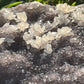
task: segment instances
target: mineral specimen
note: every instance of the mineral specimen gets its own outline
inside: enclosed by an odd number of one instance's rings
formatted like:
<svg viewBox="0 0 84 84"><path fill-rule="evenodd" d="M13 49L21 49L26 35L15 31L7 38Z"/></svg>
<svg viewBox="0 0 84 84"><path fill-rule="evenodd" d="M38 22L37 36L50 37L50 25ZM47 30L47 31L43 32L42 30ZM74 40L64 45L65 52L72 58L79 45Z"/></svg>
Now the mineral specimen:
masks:
<svg viewBox="0 0 84 84"><path fill-rule="evenodd" d="M26 22L27 21L27 17L25 12L20 12L22 13L16 13L17 18L19 21Z"/></svg>
<svg viewBox="0 0 84 84"><path fill-rule="evenodd" d="M45 4L45 5L35 1L36 2L33 2L21 4L15 7L9 8L4 8L0 10L0 84L83 84L84 82L84 4L83 4L76 6L70 6L66 3L62 4L58 4L57 6L52 6Z"/></svg>

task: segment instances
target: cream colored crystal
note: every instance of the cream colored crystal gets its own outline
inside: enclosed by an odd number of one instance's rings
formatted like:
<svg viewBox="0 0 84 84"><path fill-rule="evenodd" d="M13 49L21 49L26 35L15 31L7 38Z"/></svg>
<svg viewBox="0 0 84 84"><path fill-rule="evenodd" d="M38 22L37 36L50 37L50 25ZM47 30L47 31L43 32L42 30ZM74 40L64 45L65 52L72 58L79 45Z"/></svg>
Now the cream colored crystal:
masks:
<svg viewBox="0 0 84 84"><path fill-rule="evenodd" d="M40 49L41 45L41 41L42 41L41 37L36 36L36 40L32 40L31 45L31 46L35 48Z"/></svg>
<svg viewBox="0 0 84 84"><path fill-rule="evenodd" d="M73 33L72 33L72 29L68 27L63 27L60 29L57 30L57 32L52 32L50 31L48 33L44 34L41 36L42 32L39 31L42 29L40 28L40 30L39 30L40 25L38 25L38 28L37 27L35 28L36 30L33 30L30 32L30 29L28 33L26 32L24 33L23 38L27 44L30 44L33 48L37 48L37 49L44 49L46 45L46 52L50 53L49 52L51 53L52 52L52 49L50 45L47 45L47 44L51 44L51 42L56 39L56 40L60 40L61 37L66 37L66 36L69 36L72 35ZM48 51L48 48L50 47L50 50ZM37 24L35 24L35 27ZM40 33L37 33L37 32L40 32ZM33 37L35 37L35 39ZM38 29L38 30L37 30Z"/></svg>
<svg viewBox="0 0 84 84"><path fill-rule="evenodd" d="M72 17L76 19L77 20L84 22L84 13L83 12L84 8L82 9L78 8L80 9L77 9L74 13L73 11Z"/></svg>
<svg viewBox="0 0 84 84"><path fill-rule="evenodd" d="M51 54L53 50L52 51L52 47L51 44L47 44L45 47L44 52L48 53L46 54Z"/></svg>
<svg viewBox="0 0 84 84"><path fill-rule="evenodd" d="M41 29L41 26L37 23L36 23L33 25L32 26L29 30L30 34L36 36L38 36L44 33L45 29L45 27L44 25Z"/></svg>
<svg viewBox="0 0 84 84"><path fill-rule="evenodd" d="M5 38L0 38L0 46L5 40Z"/></svg>
<svg viewBox="0 0 84 84"><path fill-rule="evenodd" d="M25 22L21 22L17 24L17 26L20 31L24 31L25 29L29 27L29 24Z"/></svg>
<svg viewBox="0 0 84 84"><path fill-rule="evenodd" d="M68 27L62 27L62 28L57 30L56 40L57 39L61 39L59 38L69 36L73 35L72 29Z"/></svg>
<svg viewBox="0 0 84 84"><path fill-rule="evenodd" d="M47 38L52 41L53 39L54 41L54 36L52 32L48 32L47 34Z"/></svg>
<svg viewBox="0 0 84 84"><path fill-rule="evenodd" d="M23 36L23 39L26 41L31 39L32 37L30 35L30 33L29 35L26 31Z"/></svg>
<svg viewBox="0 0 84 84"><path fill-rule="evenodd" d="M9 23L7 23L0 29L0 33L10 33L17 32L18 28L14 25L9 25Z"/></svg>
<svg viewBox="0 0 84 84"><path fill-rule="evenodd" d="M22 13L16 13L18 21L19 20L25 22L27 21L27 17L25 12L20 12Z"/></svg>
<svg viewBox="0 0 84 84"><path fill-rule="evenodd" d="M24 33L23 38L26 42L26 43L31 45L33 47L39 49L43 49L47 44L53 42L51 41L55 39L53 38L55 38L53 33L49 32L48 33L43 35L42 37L38 36L36 36L36 39L33 39L32 35L31 37L30 34L26 33Z"/></svg>
<svg viewBox="0 0 84 84"><path fill-rule="evenodd" d="M1 13L3 13L3 15L6 19L10 20L15 19L16 15L13 15L15 14L8 9L4 8L1 10Z"/></svg>
<svg viewBox="0 0 84 84"><path fill-rule="evenodd" d="M59 4L55 7L57 7L57 10L61 10L62 12L67 13L74 11L76 8L75 6L71 6L66 3L62 4Z"/></svg>

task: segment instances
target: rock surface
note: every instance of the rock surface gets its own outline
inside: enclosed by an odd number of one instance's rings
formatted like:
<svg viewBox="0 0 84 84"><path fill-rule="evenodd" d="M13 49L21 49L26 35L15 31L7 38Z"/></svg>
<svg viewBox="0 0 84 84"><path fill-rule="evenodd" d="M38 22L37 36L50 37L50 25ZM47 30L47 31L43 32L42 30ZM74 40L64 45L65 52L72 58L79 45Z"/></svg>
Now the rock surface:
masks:
<svg viewBox="0 0 84 84"><path fill-rule="evenodd" d="M0 10L0 84L84 84L84 4L72 7L66 4L59 4L56 6L44 5L38 2L31 2L29 3L21 4L15 7L9 8L4 9Z"/></svg>

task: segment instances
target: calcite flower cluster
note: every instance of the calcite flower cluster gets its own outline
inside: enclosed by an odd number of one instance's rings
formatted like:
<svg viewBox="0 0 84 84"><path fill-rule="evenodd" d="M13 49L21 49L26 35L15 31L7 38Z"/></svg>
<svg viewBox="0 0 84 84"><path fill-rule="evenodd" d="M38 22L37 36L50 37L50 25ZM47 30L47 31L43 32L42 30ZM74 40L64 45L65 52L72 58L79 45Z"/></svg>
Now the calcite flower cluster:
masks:
<svg viewBox="0 0 84 84"><path fill-rule="evenodd" d="M27 23L27 17L25 12L20 12L19 13L17 12L15 13L11 11L10 9L6 9L5 8L0 11L0 13L2 17L0 18L2 22L4 20L4 23L1 25L1 27L0 27L0 35L2 38L0 38L0 44L2 44L3 42L8 42L8 43L10 42L10 43L13 43L15 41L13 40L14 38L11 38L10 33L12 35L12 37L14 37L15 34L19 33L19 32L23 32L25 29L29 28L29 24ZM3 39L5 39L4 41ZM9 41L8 41L9 38ZM2 26L2 25L4 25ZM4 38L2 39L2 38ZM3 19L4 18L4 19ZM14 35L13 34L14 34Z"/></svg>
<svg viewBox="0 0 84 84"><path fill-rule="evenodd" d="M74 12L73 11L72 16L75 20L79 21L78 25L80 26L84 26L84 8L79 8Z"/></svg>
<svg viewBox="0 0 84 84"><path fill-rule="evenodd" d="M40 25L36 23L36 24L33 25L33 29L32 26L29 31L29 33L27 32L24 33L23 38L27 44L30 44L33 48L40 49L45 49L48 51L46 52L50 54L49 50L50 51L52 52L52 49L51 42L56 39L56 40L60 40L60 38L69 36L73 35L72 29L68 27L63 27L60 29L58 28L57 32L52 32L50 31L45 34L44 35L45 31L45 27L40 28L42 27ZM33 31L30 31L31 30Z"/></svg>
<svg viewBox="0 0 84 84"><path fill-rule="evenodd" d="M37 9L35 13L35 10L32 10L36 7L34 7L37 2L33 2L32 5L32 9L29 5L29 9L28 7L26 8L25 8L26 6L23 7L24 10L17 11L18 6L15 8L17 9L12 9L11 11L10 7L9 9L2 9L0 12L5 19L6 19L8 23L6 23L3 25L4 26L0 28L0 32L3 34L5 33L7 35L13 33L15 33L24 32L22 37L24 41L25 41L27 45L31 45L34 48L39 49L41 49L39 50L44 49L44 51L50 54L51 52L52 54L52 48L51 44L53 40L57 40L57 41L61 39L59 38L66 37L72 35L73 35L72 30L72 29L66 26L61 28L57 28L57 31L53 31L51 30L56 29L56 26L64 24L67 25L70 23L70 19L67 17L70 15L65 14L67 15L62 14L65 13L73 12L76 8L77 7L74 7L70 6L65 3L66 4L59 4L56 6L56 10L55 10L51 7L50 9L49 7L49 12L46 12L46 10L44 10L44 6L41 4L39 4L36 8L40 7L39 8L43 7L43 9L39 9L37 12ZM47 27L46 25L48 24L42 25L40 24L42 24L42 20L38 21L38 23L29 24L31 25L29 27L28 19L30 20L28 16L32 16L31 17L33 16L33 11L37 16L36 12L42 13L40 12L45 11L45 14L50 14L50 16L53 15L57 14L55 13L54 13L55 11L59 11L64 12L59 14L57 15L59 16L54 16L52 24L51 25L50 21L46 22L49 23ZM1 42L0 42L2 45L3 41L5 42L9 42L13 43L14 42L14 38L12 39L11 40L10 36L6 36L8 37L3 37L3 39L1 37ZM53 14L50 13L51 10L53 10L53 13ZM25 33L24 31L27 29L27 30ZM74 18L76 17L74 16L73 16ZM4 38L6 40L3 40ZM7 40L9 39L10 41ZM13 11L14 10L14 13ZM45 18L45 15L44 16Z"/></svg>
<svg viewBox="0 0 84 84"><path fill-rule="evenodd" d="M57 10L59 10L65 13L73 12L76 8L75 6L71 6L66 3L62 4L58 4L57 6Z"/></svg>
<svg viewBox="0 0 84 84"><path fill-rule="evenodd" d="M45 12L47 11L45 10L49 8L44 8L44 5L43 5L39 3L37 4L40 4L39 5L35 7L35 6L37 3L38 2L33 2L32 4L29 4L30 6L25 5L21 10L18 10L19 5L14 9L13 7L12 10L10 8L6 9L2 9L0 12L0 14L4 17L5 21L5 22L1 28L0 29L0 33L2 34L6 34L7 36L2 35L2 37L0 39L0 44L4 43L2 42L6 42L10 43L9 42L13 43L14 42L14 38L11 39L10 33L11 34L13 33L15 35L14 33L18 33L23 32L23 33L22 37L24 41L25 41L27 45L31 45L34 48L39 49L41 49L39 50L44 49L44 51L49 53L49 51L52 52L52 48L51 44L53 40L57 40L57 41L68 36L74 35L72 31L72 28L68 27L67 25L71 23L71 19L69 19L69 15L70 11L73 19L79 21L79 25L80 24L84 22L83 17L84 16L82 8L80 11L80 7L78 10L76 6L72 7L74 6L69 6L69 5L65 3L66 4L58 4L56 7L56 9L54 9L51 7L50 6L49 11ZM37 21L39 22L34 22L33 24L29 21L31 21L29 16L34 17L32 16L37 17L39 16L35 16L33 15L38 15L37 13L41 14L42 12L42 11L46 13L40 17L44 19ZM53 17L53 21L51 24L50 21L47 21L47 23L43 23L42 20L46 20L45 19L50 17L50 19L52 15L53 16L52 19ZM57 27L59 25L66 25L66 26L65 26L61 28ZM50 14L50 16L45 16L46 14ZM55 29L58 31L53 31L51 30ZM50 12L53 10L52 14ZM27 23L30 22L31 24ZM42 7L44 9L41 9ZM38 10L38 11L36 10L37 8ZM40 9L38 9L39 7ZM33 19L32 17L31 19ZM44 24L46 25L43 25ZM11 41L8 41L9 40Z"/></svg>
<svg viewBox="0 0 84 84"><path fill-rule="evenodd" d="M21 30L19 31L23 31L30 26L29 25L27 22L27 17L25 12L18 12L20 13L16 12L16 13L13 12L9 9L3 9L0 11L1 13L4 17L6 19L9 21L14 20L17 22L17 25L10 25L11 26L17 27L15 28L10 27L13 28L10 30L10 29L9 29L10 31L11 32L13 32L11 30L13 30L14 29ZM9 28L9 25L8 24L8 28Z"/></svg>

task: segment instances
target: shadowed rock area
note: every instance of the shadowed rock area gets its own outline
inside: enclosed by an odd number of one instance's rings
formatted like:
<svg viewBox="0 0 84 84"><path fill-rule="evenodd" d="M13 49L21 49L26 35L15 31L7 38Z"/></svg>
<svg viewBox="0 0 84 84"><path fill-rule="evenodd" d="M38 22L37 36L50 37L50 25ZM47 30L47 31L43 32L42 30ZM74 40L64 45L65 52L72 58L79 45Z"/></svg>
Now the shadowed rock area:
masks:
<svg viewBox="0 0 84 84"><path fill-rule="evenodd" d="M0 84L84 84L84 4L83 4L76 6L70 6L65 3L66 4L59 4L56 6L44 5L38 2L31 2L29 3L21 4L15 7L9 8L5 8L1 10L0 11Z"/></svg>

